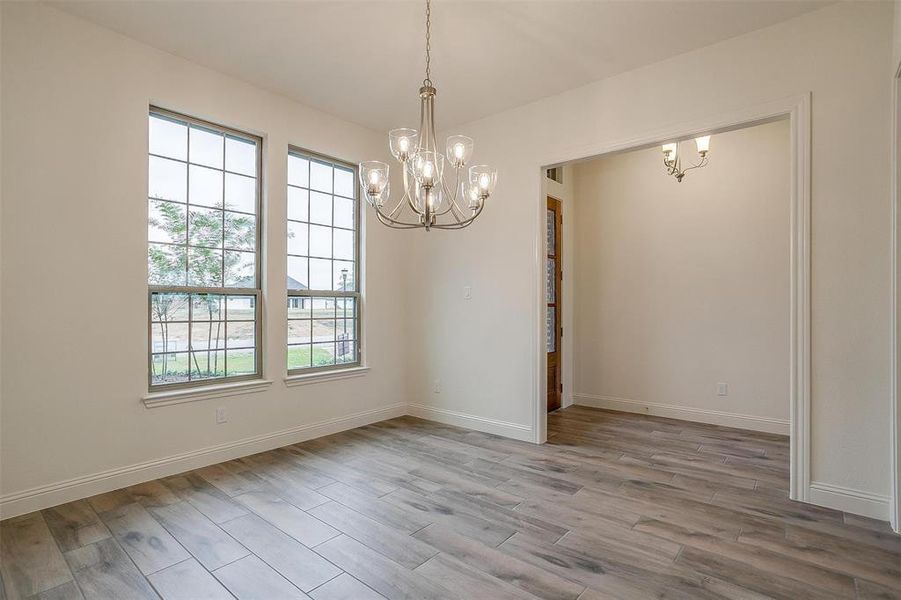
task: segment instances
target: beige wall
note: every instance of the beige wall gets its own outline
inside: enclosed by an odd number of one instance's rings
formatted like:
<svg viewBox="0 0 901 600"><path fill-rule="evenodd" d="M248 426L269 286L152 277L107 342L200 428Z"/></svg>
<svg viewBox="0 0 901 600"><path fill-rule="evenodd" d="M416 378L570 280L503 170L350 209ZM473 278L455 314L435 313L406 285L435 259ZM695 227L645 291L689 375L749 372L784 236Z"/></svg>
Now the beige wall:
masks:
<svg viewBox="0 0 901 600"><path fill-rule="evenodd" d="M148 479L160 472L247 453L264 445L281 445L305 433L293 429L363 414L374 418L405 410L405 330L404 301L403 236L374 224L366 213L365 327L371 371L361 378L290 388L285 387L286 150L289 143L352 161L387 155L383 135L336 119L36 3L2 3L2 196L2 393L0 494L5 498L68 480L124 468L128 477ZM147 113L150 102L264 136L264 376L274 383L264 392L148 409L140 401L147 384L146 181ZM229 423L215 425L215 407L227 407ZM166 463L168 457L190 455L186 462ZM245 440L258 440L249 446L230 446ZM64 499L50 494L39 501ZM129 475L133 465L147 467ZM289 435L265 438L288 429Z"/></svg>
<svg viewBox="0 0 901 600"><path fill-rule="evenodd" d="M587 148L628 141L662 129L809 92L812 98L812 237L811 280L812 478L836 491L828 502L851 502L857 492L886 509L889 490L890 346L890 164L888 152L875 150L860 161L844 150L890 147L890 63L892 59L893 6L889 3L837 3L792 20L471 123L461 129L475 139L478 160L499 167L499 186L479 222L458 236L420 235L411 251L442 275L423 287L413 305L429 308L414 312L415 326L429 332L413 371L419 376L413 399L434 409L431 414L473 424L502 423L512 436L536 429L533 401L539 377L536 365L538 331L529 330L538 308L537 267L541 162L583 157ZM437 395L429 392L428 380L452 378L455 373L468 373ZM465 304L457 291L464 285L473 285L474 301Z"/></svg>
<svg viewBox="0 0 901 600"><path fill-rule="evenodd" d="M894 0L894 22L893 55L894 59L892 67L896 70L900 64L901 66L901 0Z"/></svg>
<svg viewBox="0 0 901 600"><path fill-rule="evenodd" d="M575 212L569 222L575 231L574 307L576 321L572 330L576 403L700 420L788 434L789 403L790 265L790 145L788 120L714 135L709 167L689 173L681 184L664 172L659 147L611 155L575 165ZM697 159L693 142L682 143L686 166ZM728 383L728 396L717 396L718 382Z"/></svg>

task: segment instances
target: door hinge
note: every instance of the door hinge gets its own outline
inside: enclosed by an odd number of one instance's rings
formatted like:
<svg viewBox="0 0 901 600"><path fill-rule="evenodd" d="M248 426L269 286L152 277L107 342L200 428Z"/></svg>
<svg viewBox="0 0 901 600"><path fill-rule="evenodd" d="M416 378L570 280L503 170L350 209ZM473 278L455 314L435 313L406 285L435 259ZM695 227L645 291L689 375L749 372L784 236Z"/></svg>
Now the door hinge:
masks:
<svg viewBox="0 0 901 600"><path fill-rule="evenodd" d="M563 335L563 327L560 327L560 336L562 339Z"/></svg>

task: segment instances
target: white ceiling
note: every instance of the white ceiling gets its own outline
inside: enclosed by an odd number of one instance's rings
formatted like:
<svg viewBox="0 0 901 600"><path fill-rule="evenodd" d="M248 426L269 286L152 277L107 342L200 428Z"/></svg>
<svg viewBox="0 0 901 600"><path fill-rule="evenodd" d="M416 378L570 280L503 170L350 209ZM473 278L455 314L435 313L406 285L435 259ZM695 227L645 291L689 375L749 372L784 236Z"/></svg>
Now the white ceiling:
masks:
<svg viewBox="0 0 901 600"><path fill-rule="evenodd" d="M52 2L53 6L149 44L378 131L401 126L418 127L418 88L423 77L424 2L392 1L318 2L251 0L231 2L152 0ZM825 2L789 0L639 1L479 1L436 0L432 13L432 78L438 90L439 128L457 125L782 21L823 6Z"/></svg>

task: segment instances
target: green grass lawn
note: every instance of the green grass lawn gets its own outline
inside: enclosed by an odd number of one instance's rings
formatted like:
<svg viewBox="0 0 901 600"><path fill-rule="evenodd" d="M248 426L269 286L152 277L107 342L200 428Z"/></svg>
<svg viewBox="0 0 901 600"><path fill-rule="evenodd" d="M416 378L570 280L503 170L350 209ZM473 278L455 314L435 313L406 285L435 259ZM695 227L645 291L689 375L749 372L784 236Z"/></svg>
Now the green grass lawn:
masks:
<svg viewBox="0 0 901 600"><path fill-rule="evenodd" d="M228 373L225 372L224 351L210 352L208 366L207 361L207 353L195 352L197 364L192 359L190 364L192 379L211 378L251 374L255 372L254 351L232 351L228 356ZM164 362L163 355L155 356L153 365L155 379L160 379L159 383L187 381L189 353L183 352L168 357ZM288 368L292 369L310 366L312 353L312 366L334 365L335 359L332 352L320 347L312 348L308 346L294 346L288 348Z"/></svg>

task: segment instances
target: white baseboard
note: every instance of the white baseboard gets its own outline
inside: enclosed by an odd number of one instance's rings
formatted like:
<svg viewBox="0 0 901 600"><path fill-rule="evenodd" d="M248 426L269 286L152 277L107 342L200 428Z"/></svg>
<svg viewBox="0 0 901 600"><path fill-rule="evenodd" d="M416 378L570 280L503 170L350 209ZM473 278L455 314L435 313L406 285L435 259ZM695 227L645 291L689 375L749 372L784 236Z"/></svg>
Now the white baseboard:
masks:
<svg viewBox="0 0 901 600"><path fill-rule="evenodd" d="M530 426L492 419L424 405L398 403L393 405L213 446L30 489L0 497L0 520L155 479L331 434L408 414L424 419L490 433L524 441L534 441L534 432ZM711 415L709 410L696 415L695 409L641 403L620 399L581 395L574 395L575 404L663 416L779 433L776 427L781 422L760 425L759 418L724 413ZM883 520L889 519L889 497L814 481L810 486L810 502L822 506Z"/></svg>
<svg viewBox="0 0 901 600"><path fill-rule="evenodd" d="M888 521L890 517L890 497L820 482L811 482L809 489L809 497L810 503L850 513L864 516L880 520Z"/></svg>
<svg viewBox="0 0 901 600"><path fill-rule="evenodd" d="M697 408L646 402L614 397L578 393L573 395L575 404L577 405L664 417L777 434L790 435L790 422L787 420L747 415Z"/></svg>
<svg viewBox="0 0 901 600"><path fill-rule="evenodd" d="M534 442L534 433L531 426L486 418L464 413L417 404L410 404L408 414L428 420L498 435L523 441Z"/></svg>
<svg viewBox="0 0 901 600"><path fill-rule="evenodd" d="M4 519L151 480L288 445L408 414L406 403L398 403L389 406L360 412L347 416L299 426L174 455L160 459L131 465L17 492L0 497L0 518Z"/></svg>

